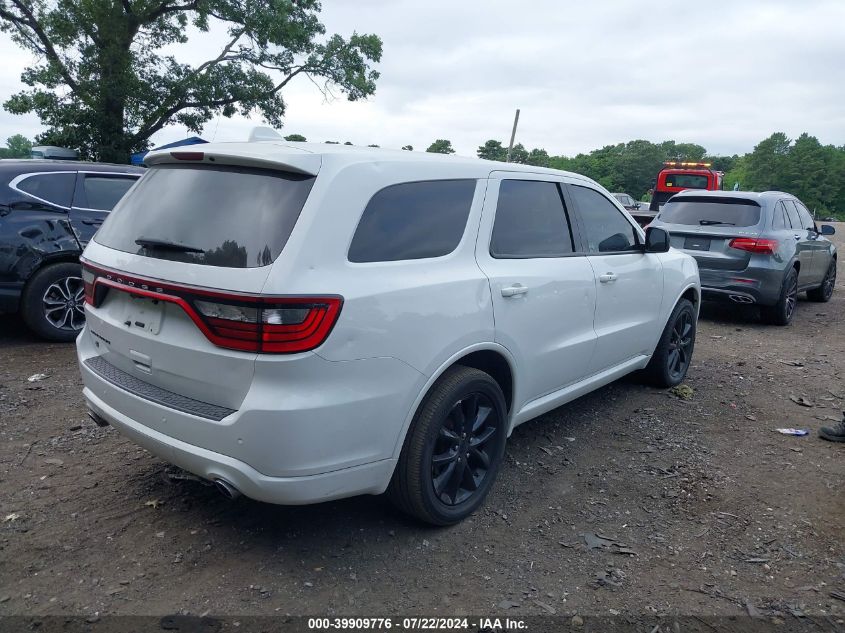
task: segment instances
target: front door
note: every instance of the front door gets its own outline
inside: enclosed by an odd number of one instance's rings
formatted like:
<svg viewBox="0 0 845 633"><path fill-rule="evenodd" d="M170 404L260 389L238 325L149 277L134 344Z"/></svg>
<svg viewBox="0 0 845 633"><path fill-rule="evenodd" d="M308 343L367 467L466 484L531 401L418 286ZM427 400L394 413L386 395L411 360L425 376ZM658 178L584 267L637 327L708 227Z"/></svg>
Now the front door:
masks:
<svg viewBox="0 0 845 633"><path fill-rule="evenodd" d="M577 211L586 252L595 277L597 291L594 324L597 342L590 367L591 374L603 371L635 357L652 353L663 326L659 321L663 296L663 268L658 254L644 252L640 246L642 237L639 231L616 204L600 191L590 186L572 182L567 188Z"/></svg>
<svg viewBox="0 0 845 633"><path fill-rule="evenodd" d="M586 376L595 345L593 318L595 306L595 279L588 259L576 251L569 210L565 206L560 183L546 176L521 173L493 172L487 193L476 253L477 261L489 280L491 288L497 341L511 352L519 366L513 410L518 411L526 403L578 381Z"/></svg>

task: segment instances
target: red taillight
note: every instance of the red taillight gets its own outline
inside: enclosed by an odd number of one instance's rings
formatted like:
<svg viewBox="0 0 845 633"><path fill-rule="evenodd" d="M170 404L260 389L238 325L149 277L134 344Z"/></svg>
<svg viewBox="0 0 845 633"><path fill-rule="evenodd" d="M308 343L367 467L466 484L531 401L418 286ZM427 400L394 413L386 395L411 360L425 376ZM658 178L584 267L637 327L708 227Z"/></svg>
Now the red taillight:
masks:
<svg viewBox="0 0 845 633"><path fill-rule="evenodd" d="M736 238L729 241L729 246L733 248L759 254L774 254L778 249L778 241L770 239L746 238Z"/></svg>
<svg viewBox="0 0 845 633"><path fill-rule="evenodd" d="M184 287L131 277L103 269L96 269L87 264L83 267L87 302L93 305L101 304L106 290L112 289L178 304L212 343L223 348L262 353L298 353L315 349L325 341L337 320L343 301L340 296L272 297L232 294Z"/></svg>

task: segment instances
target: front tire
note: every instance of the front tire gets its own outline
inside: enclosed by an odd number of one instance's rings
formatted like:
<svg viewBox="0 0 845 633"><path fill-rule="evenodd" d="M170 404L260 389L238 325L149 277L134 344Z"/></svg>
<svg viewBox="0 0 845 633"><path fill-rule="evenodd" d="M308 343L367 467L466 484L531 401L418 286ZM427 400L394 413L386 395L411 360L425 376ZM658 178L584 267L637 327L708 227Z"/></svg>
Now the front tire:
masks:
<svg viewBox="0 0 845 633"><path fill-rule="evenodd" d="M794 315L797 303L798 289L798 276L795 268L791 268L785 277L780 296L777 303L772 306L763 306L760 311L764 321L769 324L781 326L785 326L790 323Z"/></svg>
<svg viewBox="0 0 845 633"><path fill-rule="evenodd" d="M678 302L667 322L661 337L649 362L644 371L645 378L655 386L665 388L676 386L682 382L688 370L694 349L697 326L696 312L692 303L687 299L682 298Z"/></svg>
<svg viewBox="0 0 845 633"><path fill-rule="evenodd" d="M817 288L808 291L807 296L811 301L820 302L827 302L831 299L835 285L837 270L837 261L834 257L831 261L822 284Z"/></svg>
<svg viewBox="0 0 845 633"><path fill-rule="evenodd" d="M458 523L477 509L483 502L494 482L504 456L507 430L507 410L502 390L492 377L477 369L454 365L438 379L426 396L417 412L406 437L401 454L388 489L388 497L401 510L427 523L442 526Z"/></svg>
<svg viewBox="0 0 845 633"><path fill-rule="evenodd" d="M84 287L81 275L81 265L74 263L64 262L46 266L33 275L29 280L22 296L20 312L23 319L29 329L42 338L54 341L65 342L73 341L84 326Z"/></svg>

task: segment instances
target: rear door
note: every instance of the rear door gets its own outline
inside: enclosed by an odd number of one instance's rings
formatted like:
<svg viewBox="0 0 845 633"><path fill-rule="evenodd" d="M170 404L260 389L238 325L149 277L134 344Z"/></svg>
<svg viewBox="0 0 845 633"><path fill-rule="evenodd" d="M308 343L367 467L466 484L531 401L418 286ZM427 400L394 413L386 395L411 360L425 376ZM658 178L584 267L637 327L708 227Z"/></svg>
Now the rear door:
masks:
<svg viewBox="0 0 845 633"><path fill-rule="evenodd" d="M482 223L476 250L478 264L489 279L491 288L497 341L510 350L519 366L520 379L514 405L517 411L526 403L586 377L595 345L593 322L596 289L592 269L585 255L575 248L576 240L570 211L565 203L560 182L541 175L493 171L485 200Z"/></svg>
<svg viewBox="0 0 845 633"><path fill-rule="evenodd" d="M640 248L641 236L639 231L627 217L605 194L585 183L573 183L566 184L578 215L583 248L587 253L596 283L596 305L594 323L597 340L595 352L589 366L591 374L605 370L637 356L651 354L662 325L659 321L663 296L663 270L659 255L652 253L646 253Z"/></svg>
<svg viewBox="0 0 845 633"><path fill-rule="evenodd" d="M79 172L77 177L72 206L69 215L70 220L79 241L83 248L88 243L109 213L128 190L137 180L140 176L135 175L100 172Z"/></svg>
<svg viewBox="0 0 845 633"><path fill-rule="evenodd" d="M811 280L813 284L820 284L826 274L829 264L829 249L828 242L822 237L818 231L814 220L808 209L800 201L792 200L798 211L802 226L808 233L808 242L813 252L812 261L812 276Z"/></svg>
<svg viewBox="0 0 845 633"><path fill-rule="evenodd" d="M798 277L798 284L799 288L811 287L816 281L816 276L814 259L815 243L815 231L806 229L806 222L801 218L797 205L790 199L785 199L781 201L786 211L791 230L789 234L794 242L795 246L795 259L800 263Z"/></svg>

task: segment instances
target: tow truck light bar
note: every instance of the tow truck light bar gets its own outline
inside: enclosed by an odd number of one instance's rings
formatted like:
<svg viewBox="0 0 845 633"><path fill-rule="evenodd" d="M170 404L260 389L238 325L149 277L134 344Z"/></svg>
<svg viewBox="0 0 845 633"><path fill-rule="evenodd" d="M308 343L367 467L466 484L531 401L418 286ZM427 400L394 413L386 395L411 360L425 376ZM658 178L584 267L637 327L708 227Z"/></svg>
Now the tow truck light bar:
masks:
<svg viewBox="0 0 845 633"><path fill-rule="evenodd" d="M687 162L667 161L663 163L665 167L679 167L683 168L688 167L702 167L707 168L711 167L712 163L696 162Z"/></svg>

